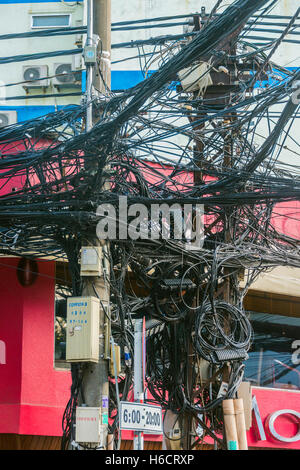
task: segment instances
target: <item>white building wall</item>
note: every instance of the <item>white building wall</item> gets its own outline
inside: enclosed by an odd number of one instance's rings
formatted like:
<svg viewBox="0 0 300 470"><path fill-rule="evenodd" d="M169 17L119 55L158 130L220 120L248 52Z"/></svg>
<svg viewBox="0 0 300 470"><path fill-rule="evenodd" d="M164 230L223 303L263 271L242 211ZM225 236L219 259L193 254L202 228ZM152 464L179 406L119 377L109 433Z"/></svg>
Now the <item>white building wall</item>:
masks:
<svg viewBox="0 0 300 470"><path fill-rule="evenodd" d="M193 13L200 12L203 6L209 13L215 4L217 0L163 0L132 0L126 1L112 0L112 22L142 19L148 19L167 16L186 15ZM168 34L178 34L182 33L182 26L178 26L171 28L161 28L145 29L129 31L119 31L112 34L112 42L119 43L139 39L147 39L151 37ZM284 42L274 56L274 61L283 66L289 65L290 61L294 63L296 56L295 46ZM299 6L295 0L278 0L278 4L268 13L272 15L291 16L295 14L296 10ZM113 60L119 59L126 56L126 51L131 49L125 50L113 50ZM217 12L223 12L234 0L224 0L223 4ZM124 69L136 67L138 63L132 61L129 66L124 66ZM270 20L270 24L273 28L277 20ZM287 38L291 39L296 37L289 34ZM256 34L264 36L267 34L262 32ZM298 57L298 62L294 66L298 66L300 62L300 57ZM287 22L287 20L281 20L280 22ZM185 21L179 19L176 21Z"/></svg>
<svg viewBox="0 0 300 470"><path fill-rule="evenodd" d="M0 34L19 33L29 31L34 31L31 27L31 14L71 14L71 26L77 26L80 21L82 26L83 12L83 6L82 2L75 3L59 2L48 2L44 3L30 3L0 4ZM75 35L64 36L21 38L4 40L0 41L1 49L0 57L5 57L26 54L30 54L60 50L76 49L75 42ZM72 56L61 56L21 62L17 62L6 64L0 64L0 79L2 83L7 84L23 81L23 65L27 66L48 65L49 75L54 75L54 63L72 63ZM59 97L59 92L55 98L15 100L2 101L1 105L19 108L23 106L60 106L80 102L80 97L66 98ZM15 86L5 88L6 97L22 96L27 94L22 84ZM58 92L51 82L50 86L45 91L46 95ZM43 94L43 89L29 90L28 96L35 94ZM60 93L68 93L80 91L80 89L64 89Z"/></svg>
<svg viewBox="0 0 300 470"><path fill-rule="evenodd" d="M9 0L0 0L0 34L31 31L31 14L71 14L71 26L77 26L81 23L85 24L84 15L84 8L87 2L65 2L39 1L32 3L5 3ZM112 23L123 21L169 16L184 15L200 12L203 5L209 12L215 4L215 0L153 0L112 0ZM0 41L1 49L0 57L67 49L75 49L75 35L38 38L15 39ZM18 119L30 118L36 114L44 114L58 106L80 103L80 97L60 97L60 93L77 92L81 89L63 89L58 94L56 88L52 85L46 90L46 94L57 93L56 98L31 99L2 101L0 105L5 108L18 110ZM49 75L54 75L54 63L72 62L72 56L57 57L7 64L0 64L0 80L4 83L18 82L23 80L23 65L30 65L47 64L49 68ZM169 28L150 28L127 31L112 31L112 44L139 39L146 39L160 35L173 34L180 34L184 30L182 25ZM135 59L130 61L120 62L112 65L112 83L115 88L126 88L131 81L132 74L133 85L140 68L139 60ZM283 43L273 57L274 61L284 66L299 66L300 60L295 45ZM297 7L295 0L279 0L277 5L270 13L275 15L290 16L294 14ZM300 126L296 119L291 135L286 144L292 151L285 151L284 158L294 162L298 161L298 146L291 138L296 137ZM121 49L112 49L112 61L118 61L124 58L137 55L137 48L123 48ZM21 96L26 94L22 85L5 88L6 97ZM224 7L219 8L221 13L233 0L224 0ZM42 89L29 91L29 95L42 94ZM269 132L265 122L261 130L263 135ZM256 34L263 36L267 34L262 32ZM275 22L269 21L273 28ZM150 51L152 47L144 49ZM154 63L153 68L158 66ZM185 20L175 20L180 22Z"/></svg>
<svg viewBox="0 0 300 470"><path fill-rule="evenodd" d="M117 0L112 0L112 22L169 16L184 15L199 12L203 6L209 13L215 4L216 0L163 0L133 0L121 2ZM297 117L290 129L290 135L286 138L284 133L276 149L280 150L280 144L285 138L284 145L285 149L281 152L279 160L294 165L299 165L300 150L298 143L298 137L300 130L300 123ZM169 34L180 34L183 30L183 26L168 28L162 28L144 29L129 31L112 32L112 43L117 43ZM300 67L299 45L283 42L272 57L273 61L281 66L292 67ZM298 7L296 0L278 0L277 5L266 14L293 17ZM259 147L270 132L269 124L273 129L276 118L268 122L265 118L257 130L262 137L256 137L255 144ZM113 73L119 71L139 70L139 63L136 59L127 62L123 62L112 66ZM132 48L112 50L112 61L127 57L136 55L138 49ZM262 27L268 29L283 30L282 26L276 28L276 22L283 23L288 23L289 19L271 19L265 21L269 24ZM278 38L278 33L262 32L258 31L247 35L261 37ZM218 12L224 11L234 0L225 0ZM270 108L270 112L282 112L282 104ZM300 37L289 34L285 39L295 39ZM178 143L185 141L181 138L173 139ZM145 47L146 52L154 49L150 47ZM249 42L255 41L249 38ZM180 19L174 21L185 21ZM167 22L162 19L162 23Z"/></svg>

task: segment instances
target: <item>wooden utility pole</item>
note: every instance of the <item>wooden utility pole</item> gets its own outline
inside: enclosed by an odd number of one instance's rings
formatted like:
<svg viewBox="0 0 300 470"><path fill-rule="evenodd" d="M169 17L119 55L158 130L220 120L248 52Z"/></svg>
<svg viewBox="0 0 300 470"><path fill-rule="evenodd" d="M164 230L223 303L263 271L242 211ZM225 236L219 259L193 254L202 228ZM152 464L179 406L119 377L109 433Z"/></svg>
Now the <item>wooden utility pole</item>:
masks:
<svg viewBox="0 0 300 470"><path fill-rule="evenodd" d="M99 363L87 363L84 369L82 386L85 406L96 407L101 408L102 438L100 445L103 449L107 449L109 398L108 367L110 338L109 307L110 296L109 283L110 269L108 253L109 246L107 242L99 240L96 235L90 244L97 249L101 248L102 275L85 277L82 296L97 296L100 300L99 323ZM87 108L86 131L89 132L93 125L93 117L92 100L95 89L104 95L110 86L110 60L111 0L87 0L87 45L95 44L95 35L100 37L98 52L98 59L100 55L100 65L96 62L95 66L87 66ZM94 172L91 164L86 162L86 171ZM103 189L107 183L103 181Z"/></svg>

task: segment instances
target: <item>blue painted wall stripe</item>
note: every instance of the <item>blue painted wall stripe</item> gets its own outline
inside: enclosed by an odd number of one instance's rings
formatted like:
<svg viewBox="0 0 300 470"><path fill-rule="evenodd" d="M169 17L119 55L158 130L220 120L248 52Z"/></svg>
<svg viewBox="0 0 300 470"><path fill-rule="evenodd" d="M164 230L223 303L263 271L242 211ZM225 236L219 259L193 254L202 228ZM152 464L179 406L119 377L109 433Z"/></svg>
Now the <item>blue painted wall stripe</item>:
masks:
<svg viewBox="0 0 300 470"><path fill-rule="evenodd" d="M0 108L0 112L6 110L13 110L17 111L17 121L20 122L33 119L50 113L55 111L55 107L54 105L52 106L1 106ZM58 111L66 106L57 106Z"/></svg>
<svg viewBox="0 0 300 470"><path fill-rule="evenodd" d="M11 4L28 3L26 4L35 3L63 3L59 0L0 0L0 4ZM63 0L66 2L74 2L74 0ZM84 0L77 0L75 1L81 2Z"/></svg>
<svg viewBox="0 0 300 470"><path fill-rule="evenodd" d="M124 90L132 87L144 80L144 74L139 70L112 70L111 75L111 87L112 91L117 90ZM86 73L87 72L83 71L82 78L82 91L85 92L86 82ZM153 72L155 71L149 71L148 76Z"/></svg>
<svg viewBox="0 0 300 470"><path fill-rule="evenodd" d="M129 88L134 86L140 82L144 79L143 73L139 70L125 71L127 70L113 70L111 80L112 90L121 90ZM55 111L55 106L49 106L35 105L33 104L29 106L1 106L0 110L16 110L18 117L18 122L32 119ZM85 72L83 72L82 83L82 91L85 92L86 80ZM290 70L294 70L299 67L289 67ZM59 106L58 108L59 110L65 106ZM275 84L270 81L269 84ZM153 71L149 72L153 74Z"/></svg>

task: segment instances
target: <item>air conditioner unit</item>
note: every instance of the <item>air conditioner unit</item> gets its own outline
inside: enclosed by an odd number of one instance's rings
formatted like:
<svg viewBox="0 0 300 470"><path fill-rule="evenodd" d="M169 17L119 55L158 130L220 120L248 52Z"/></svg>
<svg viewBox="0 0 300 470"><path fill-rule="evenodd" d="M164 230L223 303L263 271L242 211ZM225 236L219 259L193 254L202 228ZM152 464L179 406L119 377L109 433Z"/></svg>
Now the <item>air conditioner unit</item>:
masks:
<svg viewBox="0 0 300 470"><path fill-rule="evenodd" d="M43 77L48 77L48 66L46 65L40 65L36 66L26 65L27 66L23 66L23 80L27 82L22 86L26 89L31 88L45 88L49 86L49 79Z"/></svg>
<svg viewBox="0 0 300 470"><path fill-rule="evenodd" d="M0 110L0 128L3 128L12 124L15 124L17 121L17 112L12 110L6 111Z"/></svg>
<svg viewBox="0 0 300 470"><path fill-rule="evenodd" d="M72 63L60 63L58 64L54 64L54 73L55 77L53 79L53 85L58 88L77 87L81 87L81 71L77 71L73 69Z"/></svg>

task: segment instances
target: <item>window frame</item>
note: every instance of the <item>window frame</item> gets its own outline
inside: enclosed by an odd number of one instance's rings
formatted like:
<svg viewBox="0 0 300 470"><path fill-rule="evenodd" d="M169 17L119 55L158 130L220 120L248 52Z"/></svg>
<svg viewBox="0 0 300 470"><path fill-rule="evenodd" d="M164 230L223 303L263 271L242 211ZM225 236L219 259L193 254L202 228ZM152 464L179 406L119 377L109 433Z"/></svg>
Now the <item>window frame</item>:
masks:
<svg viewBox="0 0 300 470"><path fill-rule="evenodd" d="M253 328L254 334L251 348L248 352L249 358L245 363L245 367L244 380L250 381L252 386L262 388L266 388L272 390L282 390L295 392L296 391L300 393L300 372L299 363L293 363L292 358L294 350L292 344L298 340L300 326L299 325L299 316L277 314L279 313L259 312L251 310L245 310ZM286 367L293 373L297 374L297 379L289 377L286 381L281 381L281 373L276 373L276 362L280 362L278 358L278 354L290 356L291 363L282 360L282 367ZM255 337L256 332L259 335L265 335L266 338L258 340L258 342L273 341L275 349L268 348L268 344L258 349L252 347L256 344ZM290 349L286 348L283 353L276 349L276 340L282 340L286 340L286 343L290 343ZM259 354L261 354L261 365L265 367L261 371L267 371L266 376L263 381L258 381L259 367ZM255 375L250 375L250 370L247 370L247 366L255 367ZM271 364L272 372L268 372L269 367L268 362ZM258 329L257 324L261 323L262 327ZM273 379L271 383L271 374ZM268 334L271 338L267 338Z"/></svg>
<svg viewBox="0 0 300 470"><path fill-rule="evenodd" d="M31 14L31 22L30 27L35 30L38 29L52 29L66 27L70 27L72 23L72 14L70 13L35 13ZM37 17L60 17L62 16L68 16L69 20L68 25L63 26L59 25L49 26L35 26L34 23L34 18Z"/></svg>
<svg viewBox="0 0 300 470"><path fill-rule="evenodd" d="M68 267L68 263L61 261L55 261L55 283L54 288L53 311L53 317L54 315L53 322L53 366L54 370L61 371L67 371L71 370L71 363L66 361L66 358L60 359L56 359L56 330L55 326L56 322L56 317L61 315L57 315L58 312L56 306L56 301L58 297L63 297L59 295L58 284L65 286L66 289L69 289L70 285L70 282L67 277ZM59 278L60 282L57 281ZM63 272L59 271L59 267L61 271ZM71 295L70 293L67 295ZM66 324L66 317L65 322Z"/></svg>

